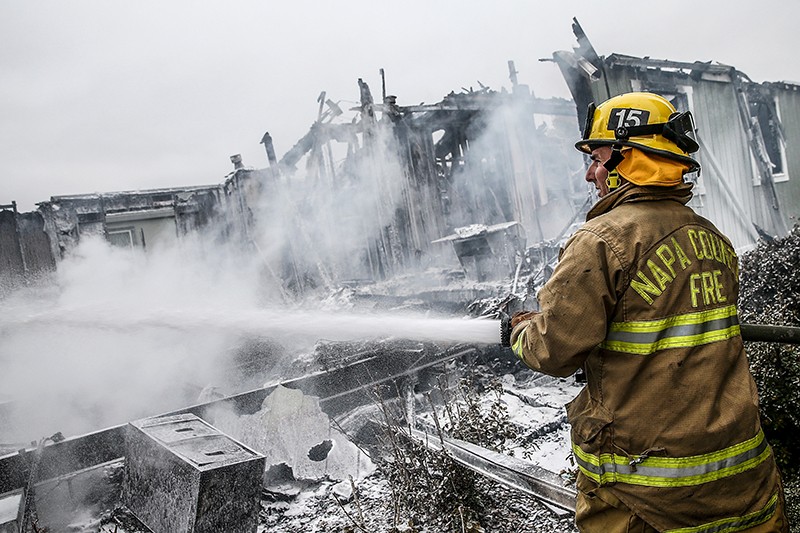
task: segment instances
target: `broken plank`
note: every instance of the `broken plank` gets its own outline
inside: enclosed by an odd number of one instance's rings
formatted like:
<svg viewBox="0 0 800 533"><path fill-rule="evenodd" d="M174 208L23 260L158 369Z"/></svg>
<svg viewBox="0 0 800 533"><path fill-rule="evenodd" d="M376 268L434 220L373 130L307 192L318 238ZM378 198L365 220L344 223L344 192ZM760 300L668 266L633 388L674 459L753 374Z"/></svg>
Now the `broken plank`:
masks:
<svg viewBox="0 0 800 533"><path fill-rule="evenodd" d="M435 436L416 429L410 429L412 437L430 449L447 452L456 462L469 469L509 487L514 488L532 496L560 510L560 516L575 512L577 490L563 485L563 480L556 474L527 461L496 452L462 440Z"/></svg>

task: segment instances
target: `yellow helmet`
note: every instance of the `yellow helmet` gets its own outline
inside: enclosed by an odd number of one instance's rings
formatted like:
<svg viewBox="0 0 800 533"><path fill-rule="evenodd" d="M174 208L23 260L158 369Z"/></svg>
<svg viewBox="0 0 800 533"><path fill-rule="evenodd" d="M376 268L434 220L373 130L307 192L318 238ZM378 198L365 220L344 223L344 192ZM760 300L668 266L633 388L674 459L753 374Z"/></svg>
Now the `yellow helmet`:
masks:
<svg viewBox="0 0 800 533"><path fill-rule="evenodd" d="M690 112L678 113L672 104L660 95L644 92L632 92L610 98L596 107L592 102L589 107L582 139L574 145L579 150L588 154L597 146L609 145L615 148L613 167L622 160L621 148L625 146L635 147L641 150L685 163L689 166L687 172L699 171L700 165L688 155L697 151L699 147L694 138L694 123Z"/></svg>

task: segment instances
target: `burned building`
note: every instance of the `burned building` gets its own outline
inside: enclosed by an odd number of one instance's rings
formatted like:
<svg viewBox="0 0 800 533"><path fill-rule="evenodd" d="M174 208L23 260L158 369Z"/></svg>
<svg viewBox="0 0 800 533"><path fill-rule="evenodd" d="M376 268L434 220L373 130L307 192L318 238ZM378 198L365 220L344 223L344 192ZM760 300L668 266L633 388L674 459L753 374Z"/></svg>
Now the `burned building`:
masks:
<svg viewBox="0 0 800 533"><path fill-rule="evenodd" d="M401 106L396 96L384 94L377 104L366 82L359 80L360 106L350 109L350 119L338 104L321 93L318 118L306 135L280 159L276 159L268 133L264 141L271 167L247 172L248 178L262 180L259 198L248 196L246 202L257 215L251 223L260 230L252 236L261 250L282 249L275 272L279 272L287 290L294 291L319 286L331 288L343 282L383 280L410 270L481 263L481 269L463 268L467 275L476 280L508 278L526 255L526 241L557 240L586 205L586 187L573 176L582 172L582 158L567 146L577 129L573 106L568 100L535 98L527 86L516 83L516 74L510 62L512 89L498 92L485 88L449 94L440 103ZM496 235L503 237L503 265L495 264L491 248L471 246L457 236L462 228L502 228L507 230ZM296 168L304 161L305 173Z"/></svg>
<svg viewBox="0 0 800 533"><path fill-rule="evenodd" d="M221 192L219 187L191 187L187 188L171 188L125 192L61 196L52 197L49 201L40 203L38 209L45 221L45 232L49 237L54 257L60 258L69 251L83 238L91 236L101 236L114 246L145 249L173 243L182 235L205 226L214 213L214 209L220 202Z"/></svg>
<svg viewBox="0 0 800 533"><path fill-rule="evenodd" d="M519 83L513 62L509 62L510 89L471 88L451 93L435 104L403 105L401 97L388 94L384 83L378 99L364 80L358 79L359 105L349 108L321 93L317 116L309 131L279 158L269 132L262 137L267 165L263 168L246 167L239 156L230 157L235 167L220 185L53 197L30 215L4 209L2 278L25 277L50 270L83 236L99 235L116 245L145 249L175 241L195 229L204 228L241 245L262 263L263 276L287 301L309 291L387 280L399 274L434 268L459 270L472 281L501 280L552 262L559 244L582 218L592 200L583 181L584 161L572 147L589 104L628 91L653 91L667 96L680 111L694 111L702 173L689 176L695 183L692 207L715 222L730 237L738 251L750 250L760 238L785 235L800 215L800 155L792 140L800 137L799 86L788 82L755 83L734 67L708 62L683 62L619 55L599 56L575 20L578 45L573 51L554 51L552 59L561 70L574 101L537 98L527 85Z"/></svg>
<svg viewBox="0 0 800 533"><path fill-rule="evenodd" d="M173 242L194 229L204 228L239 242L263 262L264 277L276 283L285 299L316 288L332 289L344 283L384 280L403 272L431 267L456 268L485 252L464 243L451 247L459 228L507 226L515 228L503 243L506 261L487 270L491 257L479 258L483 270L465 269L467 275L481 280L506 278L525 256L525 243L559 238L585 205L585 187L572 177L582 171L581 157L567 147L577 128L573 105L568 100L536 98L527 86L517 83L515 67L509 62L512 91L472 90L447 95L440 103L402 106L396 96L383 94L381 103L376 103L367 84L359 79L360 106L345 110L322 93L318 117L309 130L282 158L276 157L270 134L263 137L269 167L258 169L245 166L238 155L231 157L235 170L219 186L176 188L54 197L38 206L45 240L49 240L51 263L60 260L85 236L101 236L114 245L144 249Z"/></svg>

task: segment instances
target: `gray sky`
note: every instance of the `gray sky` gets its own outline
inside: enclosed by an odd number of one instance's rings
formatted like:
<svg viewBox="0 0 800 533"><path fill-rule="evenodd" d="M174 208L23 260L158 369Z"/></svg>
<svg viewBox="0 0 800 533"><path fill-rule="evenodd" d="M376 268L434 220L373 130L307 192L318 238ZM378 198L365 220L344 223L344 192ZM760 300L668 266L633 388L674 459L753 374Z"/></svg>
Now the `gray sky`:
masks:
<svg viewBox="0 0 800 533"><path fill-rule="evenodd" d="M502 0L310 1L108 0L0 0L0 205L16 200L24 212L55 195L220 183L232 168L228 156L241 152L246 166L267 166L261 138L265 130L272 134L279 157L303 135L316 117L319 92L346 106L357 103L359 76L369 83L374 96L380 98L380 67L386 71L388 93L397 95L399 105L436 102L449 92L481 83L495 89L509 86L507 60L515 60L520 82L529 84L538 96L570 96L555 64L537 61L575 44L570 21L576 15L600 55L616 53L684 61L711 60L737 67L756 81L800 80L800 35L795 26L800 14L800 2L790 0L763 1L757 4L727 1L630 2Z"/></svg>

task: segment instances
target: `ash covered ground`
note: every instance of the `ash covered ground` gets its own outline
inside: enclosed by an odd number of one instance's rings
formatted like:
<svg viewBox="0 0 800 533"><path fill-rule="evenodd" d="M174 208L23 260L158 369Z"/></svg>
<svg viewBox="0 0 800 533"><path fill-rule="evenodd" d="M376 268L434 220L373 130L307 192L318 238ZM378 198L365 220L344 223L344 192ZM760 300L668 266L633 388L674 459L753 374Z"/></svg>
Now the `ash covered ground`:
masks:
<svg viewBox="0 0 800 533"><path fill-rule="evenodd" d="M407 447L401 457L411 477L424 478L432 470L441 475L441 485L451 484L449 489L437 488L423 482L402 482L405 473L394 470L376 456L379 465L374 473L362 479L336 485L326 482L308 488L289 501L262 501L262 531L304 532L309 531L429 531L566 532L575 531L571 516L561 516L535 499L516 490L448 464L435 463L435 459L416 459L425 452ZM436 408L436 414L449 433L473 431L473 440L488 440L509 455L527 460L552 472L562 474L565 486L570 484L572 466L569 459L568 432L563 406L581 389L570 379L554 379L523 370L497 375L489 367L475 369L492 384L467 397L464 403L477 402L482 412L470 427L454 428L444 407ZM433 420L433 410L420 414L421 422ZM454 410L458 399L451 397L447 403ZM474 375L469 378L471 387L475 386ZM436 502L440 497L453 503Z"/></svg>

